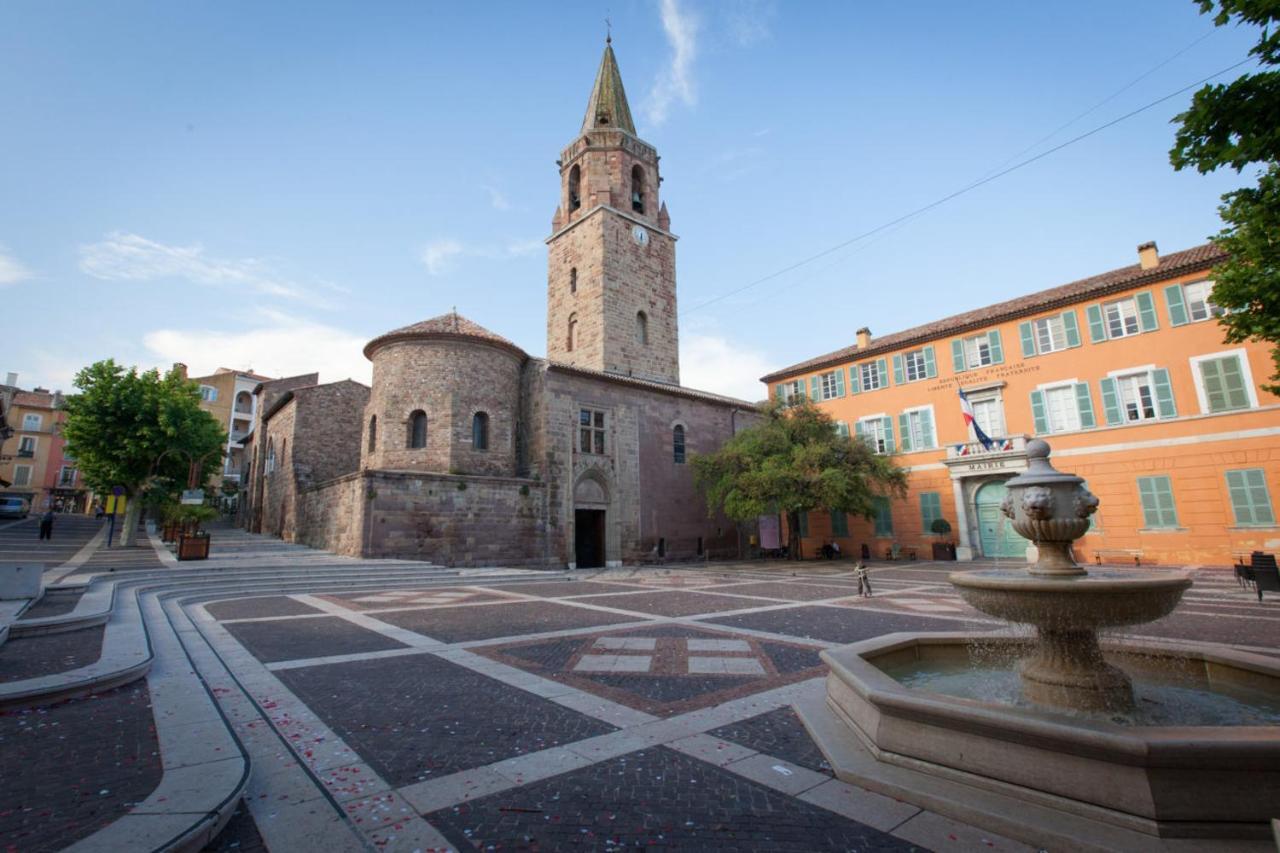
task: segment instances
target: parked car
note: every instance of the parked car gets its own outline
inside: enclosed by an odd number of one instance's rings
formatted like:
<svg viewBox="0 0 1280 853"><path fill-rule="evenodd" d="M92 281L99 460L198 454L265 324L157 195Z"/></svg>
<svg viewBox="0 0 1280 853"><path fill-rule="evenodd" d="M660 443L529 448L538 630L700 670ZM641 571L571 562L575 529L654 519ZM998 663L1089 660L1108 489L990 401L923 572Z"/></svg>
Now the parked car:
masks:
<svg viewBox="0 0 1280 853"><path fill-rule="evenodd" d="M30 505L28 501L22 498L8 497L0 497L0 518L26 518L30 510Z"/></svg>

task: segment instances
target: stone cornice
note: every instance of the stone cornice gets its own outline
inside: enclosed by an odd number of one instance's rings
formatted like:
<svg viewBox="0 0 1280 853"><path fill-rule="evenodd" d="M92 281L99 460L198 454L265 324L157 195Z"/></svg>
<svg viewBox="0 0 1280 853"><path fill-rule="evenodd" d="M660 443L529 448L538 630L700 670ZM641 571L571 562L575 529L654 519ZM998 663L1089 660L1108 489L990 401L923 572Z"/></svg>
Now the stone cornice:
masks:
<svg viewBox="0 0 1280 853"><path fill-rule="evenodd" d="M600 211L609 211L622 218L636 224L640 225L650 231L667 237L674 242L680 239L677 235L630 213L606 204L599 204L584 213L571 223L552 233L543 243L549 245L552 241L576 227L590 218Z"/></svg>

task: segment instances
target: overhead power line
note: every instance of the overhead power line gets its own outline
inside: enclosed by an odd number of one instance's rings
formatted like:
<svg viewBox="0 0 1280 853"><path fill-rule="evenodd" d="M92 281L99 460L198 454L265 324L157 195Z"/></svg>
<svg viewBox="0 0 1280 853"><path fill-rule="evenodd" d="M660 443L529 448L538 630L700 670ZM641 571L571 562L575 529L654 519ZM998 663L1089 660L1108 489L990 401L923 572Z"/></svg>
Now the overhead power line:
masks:
<svg viewBox="0 0 1280 853"><path fill-rule="evenodd" d="M940 206L974 190L1010 174L1138 115L1255 60L1247 58L1146 104L1015 164L980 179L922 206L739 287L694 305L680 313L689 314L741 293L793 271Z"/></svg>

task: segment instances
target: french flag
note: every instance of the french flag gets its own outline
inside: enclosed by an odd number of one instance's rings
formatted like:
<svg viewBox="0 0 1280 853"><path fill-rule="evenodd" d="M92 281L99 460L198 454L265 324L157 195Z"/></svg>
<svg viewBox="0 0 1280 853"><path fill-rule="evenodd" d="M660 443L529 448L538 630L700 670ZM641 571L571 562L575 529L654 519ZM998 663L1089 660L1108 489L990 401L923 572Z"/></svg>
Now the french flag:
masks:
<svg viewBox="0 0 1280 853"><path fill-rule="evenodd" d="M962 388L957 390L961 401L962 410L965 421L972 429L976 438L986 450L990 450L993 445L992 439L986 435L976 421L971 404Z"/></svg>

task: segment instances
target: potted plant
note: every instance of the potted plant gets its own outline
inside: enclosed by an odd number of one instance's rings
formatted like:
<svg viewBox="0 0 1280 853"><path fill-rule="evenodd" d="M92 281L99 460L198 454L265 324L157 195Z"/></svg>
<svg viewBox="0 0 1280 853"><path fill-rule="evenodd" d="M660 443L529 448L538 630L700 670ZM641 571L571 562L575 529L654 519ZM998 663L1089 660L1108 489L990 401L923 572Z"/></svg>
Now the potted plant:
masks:
<svg viewBox="0 0 1280 853"><path fill-rule="evenodd" d="M178 536L177 559L181 561L190 560L202 560L208 558L210 545L209 534L200 530L200 524L215 517L218 513L214 508L202 506L181 506L180 511L182 529Z"/></svg>
<svg viewBox="0 0 1280 853"><path fill-rule="evenodd" d="M950 539L932 542L932 554L934 560L956 560L956 545ZM936 535L946 537L952 532L952 525L944 518L937 518L931 523L930 532Z"/></svg>
<svg viewBox="0 0 1280 853"><path fill-rule="evenodd" d="M182 507L176 503L166 503L159 507L158 511L161 521L161 540L166 543L175 542L181 530L182 524L181 513Z"/></svg>

